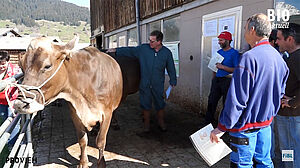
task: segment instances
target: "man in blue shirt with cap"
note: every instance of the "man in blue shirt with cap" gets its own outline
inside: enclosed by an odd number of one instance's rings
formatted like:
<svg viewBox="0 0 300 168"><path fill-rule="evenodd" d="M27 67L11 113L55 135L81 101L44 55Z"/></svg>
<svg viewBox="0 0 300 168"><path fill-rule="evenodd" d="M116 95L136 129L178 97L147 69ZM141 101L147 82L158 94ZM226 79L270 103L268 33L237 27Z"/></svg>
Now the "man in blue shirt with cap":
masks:
<svg viewBox="0 0 300 168"><path fill-rule="evenodd" d="M230 44L232 40L232 34L229 32L224 31L226 32L223 32L218 36L221 49L217 51L220 55L224 57L224 59L221 63L217 63L216 66L218 68L217 73L213 72L213 76L210 93L208 99L208 103L207 110L205 118L207 124L212 123L215 127L217 123L214 118L214 117L218 103L218 102L223 96L223 104L224 104L226 97L227 92L231 81L231 74L233 73L234 69L238 64L239 58L239 54L237 50L233 49L230 45Z"/></svg>

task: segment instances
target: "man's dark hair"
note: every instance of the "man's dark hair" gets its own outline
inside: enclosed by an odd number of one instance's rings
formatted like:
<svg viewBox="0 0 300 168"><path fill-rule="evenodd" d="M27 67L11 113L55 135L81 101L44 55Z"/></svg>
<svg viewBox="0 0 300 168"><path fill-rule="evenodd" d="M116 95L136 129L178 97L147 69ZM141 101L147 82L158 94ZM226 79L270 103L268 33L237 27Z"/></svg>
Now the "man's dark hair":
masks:
<svg viewBox="0 0 300 168"><path fill-rule="evenodd" d="M273 41L273 39L276 43L277 37L277 32L278 30L277 29L273 29L271 32L270 36L269 37L269 42Z"/></svg>
<svg viewBox="0 0 300 168"><path fill-rule="evenodd" d="M256 32L256 35L260 37L269 37L271 30L271 24L268 20L267 17L263 17L266 15L259 13L261 14L256 14L252 16L247 20L248 24L248 30L249 30L253 27Z"/></svg>
<svg viewBox="0 0 300 168"><path fill-rule="evenodd" d="M151 32L150 36L155 36L157 41L161 41L162 43L163 39L163 33L161 31L155 30Z"/></svg>
<svg viewBox="0 0 300 168"><path fill-rule="evenodd" d="M284 38L285 41L289 36L290 36L294 38L296 44L300 44L300 25L292 23L290 23L288 28L278 28L280 29L277 29L281 31Z"/></svg>
<svg viewBox="0 0 300 168"><path fill-rule="evenodd" d="M10 57L10 56L7 51L0 51L0 61L4 60L9 61Z"/></svg>

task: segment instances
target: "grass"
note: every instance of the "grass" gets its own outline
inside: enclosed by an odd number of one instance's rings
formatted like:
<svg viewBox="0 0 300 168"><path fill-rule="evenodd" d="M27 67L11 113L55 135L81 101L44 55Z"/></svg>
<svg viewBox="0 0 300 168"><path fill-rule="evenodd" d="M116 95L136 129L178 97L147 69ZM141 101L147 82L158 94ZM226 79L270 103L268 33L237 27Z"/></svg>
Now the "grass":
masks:
<svg viewBox="0 0 300 168"><path fill-rule="evenodd" d="M13 23L7 20L0 20L0 28L4 28L6 27L13 28L17 27L19 31L19 34L24 35L30 35L34 36L35 35L40 36L38 35L54 36L58 36L63 42L67 42L73 38L74 36L74 32L78 34L80 38L79 42L82 43L89 43L90 41L89 39L91 34L90 31L90 25L85 22L80 22L80 26L76 26L64 25L63 23L59 22L55 22L43 20L39 20L35 22L40 26L32 27L27 27L23 25L17 25L17 26Z"/></svg>

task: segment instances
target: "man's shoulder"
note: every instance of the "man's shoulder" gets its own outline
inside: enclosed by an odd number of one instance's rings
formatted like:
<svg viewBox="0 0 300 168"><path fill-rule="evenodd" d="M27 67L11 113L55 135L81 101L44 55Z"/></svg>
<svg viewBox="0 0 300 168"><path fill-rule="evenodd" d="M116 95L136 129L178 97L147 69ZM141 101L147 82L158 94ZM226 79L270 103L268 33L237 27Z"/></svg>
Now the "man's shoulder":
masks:
<svg viewBox="0 0 300 168"><path fill-rule="evenodd" d="M170 49L163 45L162 48L163 51L169 53L167 54L172 54Z"/></svg>

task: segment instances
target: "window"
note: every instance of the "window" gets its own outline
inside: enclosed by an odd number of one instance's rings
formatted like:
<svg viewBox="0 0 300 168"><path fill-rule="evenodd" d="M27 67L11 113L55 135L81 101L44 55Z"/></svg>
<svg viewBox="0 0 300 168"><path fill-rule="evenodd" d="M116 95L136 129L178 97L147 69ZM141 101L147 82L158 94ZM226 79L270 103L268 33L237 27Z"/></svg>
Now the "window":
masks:
<svg viewBox="0 0 300 168"><path fill-rule="evenodd" d="M109 37L109 48L116 48L117 46L117 36L115 35L113 35Z"/></svg>
<svg viewBox="0 0 300 168"><path fill-rule="evenodd" d="M126 47L126 36L125 35L122 35L118 36L118 47Z"/></svg>
<svg viewBox="0 0 300 168"><path fill-rule="evenodd" d="M127 37L127 42L128 46L137 46L138 45L137 40L137 32L136 28L135 28L128 30L127 35L128 39Z"/></svg>
<svg viewBox="0 0 300 168"><path fill-rule="evenodd" d="M147 36L149 36L152 31L157 30L162 31L164 35L164 39L163 41L165 42L180 41L179 37L180 29L179 21L180 17L178 16L170 18L169 18L152 22L148 24L147 25Z"/></svg>
<svg viewBox="0 0 300 168"><path fill-rule="evenodd" d="M288 9L290 11L290 15L300 14L300 2L295 0L275 0L276 4L276 7L274 8L281 9L281 8Z"/></svg>
<svg viewBox="0 0 300 168"><path fill-rule="evenodd" d="M163 21L163 28L164 38L164 42L179 41L180 25L179 26L180 17L176 17L168 19L167 19Z"/></svg>
<svg viewBox="0 0 300 168"><path fill-rule="evenodd" d="M147 36L150 36L150 33L155 30L157 30L161 31L161 20L157 20L159 21L152 22L147 25Z"/></svg>

